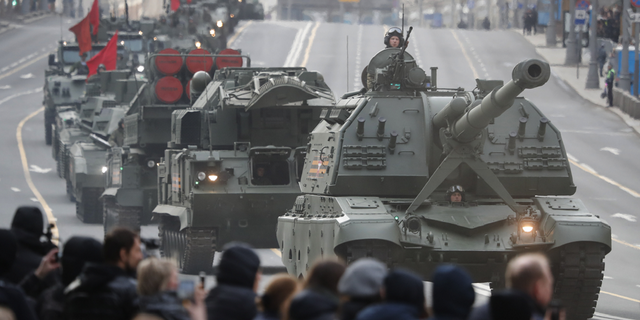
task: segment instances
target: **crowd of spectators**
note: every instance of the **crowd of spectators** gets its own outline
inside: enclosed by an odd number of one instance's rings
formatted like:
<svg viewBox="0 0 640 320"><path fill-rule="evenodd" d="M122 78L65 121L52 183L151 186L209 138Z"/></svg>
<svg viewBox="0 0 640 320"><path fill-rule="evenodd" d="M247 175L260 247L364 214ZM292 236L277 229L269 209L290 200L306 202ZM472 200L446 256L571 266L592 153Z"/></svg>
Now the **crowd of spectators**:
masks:
<svg viewBox="0 0 640 320"><path fill-rule="evenodd" d="M599 12L599 16L597 28L597 38L606 38L611 40L615 43L619 42L620 33L621 13L621 9L620 5L609 7L601 7Z"/></svg>
<svg viewBox="0 0 640 320"><path fill-rule="evenodd" d="M176 264L170 260L144 256L138 234L126 228L116 228L106 235L103 243L88 237L73 237L64 243L61 253L43 232L43 226L33 222L42 220L42 214L37 208L23 207L18 209L9 230L0 229L0 319L15 320L131 320L405 320L432 319L436 320L535 319L549 318L545 308L551 301L553 280L547 258L541 254L523 254L511 260L505 270L506 290L495 290L486 304L473 308L476 296L469 273L456 265L441 264L432 275L431 306L427 308L424 280L412 271L400 268L391 268L374 258L361 258L348 266L336 257L319 261L307 272L304 281L285 273L272 276L263 293L258 295L258 285L262 276L259 258L252 248L239 242L225 245L216 273L216 285L206 293L203 280L184 287L190 281L180 281Z"/></svg>

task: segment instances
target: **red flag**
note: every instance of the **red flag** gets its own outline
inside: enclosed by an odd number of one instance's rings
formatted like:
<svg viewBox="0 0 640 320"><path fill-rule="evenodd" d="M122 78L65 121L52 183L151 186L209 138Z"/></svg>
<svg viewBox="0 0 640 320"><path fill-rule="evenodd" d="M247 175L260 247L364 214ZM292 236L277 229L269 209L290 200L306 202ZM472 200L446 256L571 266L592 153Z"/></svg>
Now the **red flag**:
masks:
<svg viewBox="0 0 640 320"><path fill-rule="evenodd" d="M103 49L89 60L86 63L89 70L89 73L87 77L87 80L93 75L97 73L97 69L100 64L104 64L106 71L115 70L117 65L117 52L118 34L118 30Z"/></svg>
<svg viewBox="0 0 640 320"><path fill-rule="evenodd" d="M91 43L91 39L90 20L88 16L82 20L68 30L75 34L78 44L80 50L79 54L81 55L85 52L91 51L92 47Z"/></svg>
<svg viewBox="0 0 640 320"><path fill-rule="evenodd" d="M100 16L98 0L94 0L93 4L89 13L88 12L88 16L90 19L90 23L93 27L93 35L97 35L99 26Z"/></svg>
<svg viewBox="0 0 640 320"><path fill-rule="evenodd" d="M180 6L180 0L171 0L171 10L173 11L177 11Z"/></svg>

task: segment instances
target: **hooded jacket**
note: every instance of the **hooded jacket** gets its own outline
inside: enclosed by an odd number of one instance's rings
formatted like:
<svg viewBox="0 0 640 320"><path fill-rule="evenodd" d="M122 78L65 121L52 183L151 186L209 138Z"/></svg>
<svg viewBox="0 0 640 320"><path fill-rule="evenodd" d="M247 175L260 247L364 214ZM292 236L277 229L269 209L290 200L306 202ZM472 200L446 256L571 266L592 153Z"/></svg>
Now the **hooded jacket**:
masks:
<svg viewBox="0 0 640 320"><path fill-rule="evenodd" d="M308 288L295 295L291 301L289 308L289 320L330 320L335 319L339 301L337 297L329 292L319 288Z"/></svg>
<svg viewBox="0 0 640 320"><path fill-rule="evenodd" d="M9 270L14 263L17 249L17 241L15 236L11 231L4 229L0 229L0 242L2 245L2 250L0 250L0 305L8 306L15 315L16 320L37 320L36 315L28 304L26 297L22 291L14 285L3 280L2 279L5 273Z"/></svg>
<svg viewBox="0 0 640 320"><path fill-rule="evenodd" d="M130 320L138 312L136 284L136 280L120 268L116 266L105 264L88 264L78 278L65 289L65 299L64 308L66 318L70 320L100 319L121 320Z"/></svg>
<svg viewBox="0 0 640 320"><path fill-rule="evenodd" d="M528 319L540 320L544 319L545 310L539 306L528 294L516 290L508 289L494 292L487 303L473 310L468 319L473 320L530 320Z"/></svg>
<svg viewBox="0 0 640 320"><path fill-rule="evenodd" d="M430 319L459 319L463 320L467 318L472 309L475 298L475 292L472 285L472 279L464 270L459 267L452 265L444 265L437 268L432 277L433 286L432 289L434 316Z"/></svg>
<svg viewBox="0 0 640 320"><path fill-rule="evenodd" d="M358 320L416 320L422 318L425 312L424 308L425 304L424 285L421 278L409 271L401 269L397 269L390 272L384 280L385 302L381 304L371 306L361 311L356 318Z"/></svg>

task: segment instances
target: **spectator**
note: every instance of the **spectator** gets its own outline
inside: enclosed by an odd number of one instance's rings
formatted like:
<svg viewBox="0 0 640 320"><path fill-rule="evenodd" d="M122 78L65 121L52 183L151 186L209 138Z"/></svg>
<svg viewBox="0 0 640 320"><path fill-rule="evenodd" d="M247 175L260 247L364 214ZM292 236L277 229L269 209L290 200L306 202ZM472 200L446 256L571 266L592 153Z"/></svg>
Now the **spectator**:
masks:
<svg viewBox="0 0 640 320"><path fill-rule="evenodd" d="M258 305L260 312L254 320L278 320L283 318L285 303L297 292L299 285L297 279L289 274L283 274L274 276L274 277L266 288L264 294L260 297Z"/></svg>
<svg viewBox="0 0 640 320"><path fill-rule="evenodd" d="M136 268L142 259L141 245L139 236L134 232L125 228L114 228L105 238L103 248L104 264L88 264L77 279L70 284L65 291L65 317L70 320L100 319L119 320L130 320L137 312L137 299L135 273Z"/></svg>
<svg viewBox="0 0 640 320"><path fill-rule="evenodd" d="M355 319L360 311L373 304L381 302L381 297L380 292L384 279L387 274L387 269L385 265L376 259L368 258L361 258L354 263L347 267L345 272L338 283L338 290L342 298L339 310L339 320L351 320Z"/></svg>
<svg viewBox="0 0 640 320"><path fill-rule="evenodd" d="M14 234L18 242L18 247L15 262L10 271L6 274L5 279L15 284L19 283L29 274L36 270L39 266L43 258L49 251L56 247L50 241L42 242L41 239L44 234L44 225L42 212L36 207L19 207L16 211L13 218L11 226L11 230ZM53 275L46 280L49 285L54 285L57 280Z"/></svg>
<svg viewBox="0 0 640 320"><path fill-rule="evenodd" d="M35 314L28 304L25 296L21 289L6 281L4 277L11 268L15 261L18 248L18 243L16 237L11 231L4 229L0 229L0 242L2 245L2 250L0 250L0 306L5 308L5 313L12 316L17 320L38 320Z"/></svg>
<svg viewBox="0 0 640 320"><path fill-rule="evenodd" d="M553 292L553 279L548 260L544 255L536 253L529 253L520 255L511 260L507 266L505 278L506 280L506 287L510 290L493 293L489 303L474 309L468 320L496 319L499 317L503 319L507 318L515 320L516 318L539 319L543 319L545 314L545 309L551 299ZM527 306L524 309L518 306ZM527 318L528 314L532 315Z"/></svg>
<svg viewBox="0 0 640 320"><path fill-rule="evenodd" d="M312 267L307 275L306 281L301 292L294 296L290 303L288 310L288 320L324 320L335 319L338 308L338 283L345 270L344 263L332 260L325 260L317 263Z"/></svg>
<svg viewBox="0 0 640 320"><path fill-rule="evenodd" d="M426 311L424 291L424 285L422 279L413 273L409 271L401 269L396 269L389 272L384 281L382 295L384 303L371 306L361 311L356 319L359 320L412 320L421 319L426 317Z"/></svg>
<svg viewBox="0 0 640 320"><path fill-rule="evenodd" d="M60 259L60 263L56 262L55 256L57 249L52 250L42 261L39 267L20 284L31 296L37 299L36 310L40 320L57 320L64 319L63 311L64 301L64 289L79 275L86 264L90 262L99 263L103 262L102 253L102 244L93 238L76 236L69 239L65 244L63 250L64 254ZM46 287L46 283L42 280L52 271L60 265L62 270L61 277L61 281L50 287Z"/></svg>
<svg viewBox="0 0 640 320"><path fill-rule="evenodd" d="M256 302L255 304L257 287L261 276L260 261L255 252L245 244L235 242L226 245L223 250L216 277L217 281L217 286L210 291L206 299L207 315L208 319L213 320L251 320L255 318L257 314Z"/></svg>
<svg viewBox="0 0 640 320"><path fill-rule="evenodd" d="M194 292L194 304L190 304L190 310L186 309L178 298L176 290L178 289L178 270L176 264L172 261L164 259L158 259L152 257L141 262L138 266L138 288L140 311L146 314L155 315L165 320L181 320L196 319L197 317L191 317L189 311L193 308L199 308L204 309L204 288L197 288ZM202 318L197 320L205 320L206 316Z"/></svg>
<svg viewBox="0 0 640 320"><path fill-rule="evenodd" d="M432 307L434 315L429 319L438 320L444 319L451 320L466 320L470 313L475 299L475 292L472 285L472 280L468 273L459 267L452 265L442 265L437 268L433 275L432 280L433 284L432 291L433 302Z"/></svg>
<svg viewBox="0 0 640 320"><path fill-rule="evenodd" d="M607 53L603 43L599 49L597 58L599 71L599 76L602 77L603 77L603 68L606 62L607 57Z"/></svg>

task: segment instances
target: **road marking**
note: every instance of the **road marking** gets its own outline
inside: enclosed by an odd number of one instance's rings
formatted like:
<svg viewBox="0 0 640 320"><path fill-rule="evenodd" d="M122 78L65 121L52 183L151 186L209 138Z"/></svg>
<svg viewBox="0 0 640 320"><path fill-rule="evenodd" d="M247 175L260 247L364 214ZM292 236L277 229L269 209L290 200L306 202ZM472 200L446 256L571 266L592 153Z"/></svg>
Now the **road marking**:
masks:
<svg viewBox="0 0 640 320"><path fill-rule="evenodd" d="M253 20L250 20L249 22L242 27L229 39L227 43L227 47L231 47L234 42L239 36L247 27L253 23Z"/></svg>
<svg viewBox="0 0 640 320"><path fill-rule="evenodd" d="M39 56L28 62L4 74L0 75L0 80L13 74L18 71L23 69L32 64L46 57L48 57L49 54L47 52L46 54Z"/></svg>
<svg viewBox="0 0 640 320"><path fill-rule="evenodd" d="M21 75L20 78L24 79L28 79L36 77L31 73L29 73L27 74Z"/></svg>
<svg viewBox="0 0 640 320"><path fill-rule="evenodd" d="M1 100L0 101L0 105L1 105L10 100L17 97L34 93L37 93L42 91L42 88L38 88L36 89L27 91L11 95Z"/></svg>
<svg viewBox="0 0 640 320"><path fill-rule="evenodd" d="M476 79L480 78L469 56L468 55L464 46L458 37L456 31L452 29L451 31L455 39L458 43L464 56L466 59L472 71L475 78Z"/></svg>
<svg viewBox="0 0 640 320"><path fill-rule="evenodd" d="M57 226L57 221L46 201L42 196L33 183L30 172L28 168L28 163L25 150L23 144L22 133L22 129L25 123L32 118L44 110L44 106L33 112L19 122L16 131L16 136L25 179L29 187L43 208L47 216L49 223L53 225L51 229L54 243L57 244L59 237L59 232Z"/></svg>
<svg viewBox="0 0 640 320"><path fill-rule="evenodd" d="M614 218L619 218L632 222L636 222L637 220L636 216L628 214L618 213L616 213L611 216Z"/></svg>
<svg viewBox="0 0 640 320"><path fill-rule="evenodd" d="M10 189L15 192L20 192L21 190L19 188L11 187Z"/></svg>
<svg viewBox="0 0 640 320"><path fill-rule="evenodd" d="M591 319L596 319L596 316L598 319L613 320L631 320L633 319L619 317L611 315L595 312L594 314L594 318Z"/></svg>
<svg viewBox="0 0 640 320"><path fill-rule="evenodd" d="M33 198L33 197L29 199L33 202L40 202L36 199L38 198Z"/></svg>
<svg viewBox="0 0 640 320"><path fill-rule="evenodd" d="M284 67L294 67L296 64L296 62L299 58L304 40L311 27L312 23L310 22L306 24L305 29L300 29L297 33L293 43L290 51L285 62Z"/></svg>
<svg viewBox="0 0 640 320"><path fill-rule="evenodd" d="M311 49L313 43L315 38L316 32L320 25L320 22L316 22L316 24L312 31L310 36L308 45L307 46L303 60L303 61L300 66L305 68L308 61Z"/></svg>
<svg viewBox="0 0 640 320"><path fill-rule="evenodd" d="M30 171L38 173L45 173L45 174L52 170L51 168L40 168L39 166L35 165L30 165Z"/></svg>
<svg viewBox="0 0 640 320"><path fill-rule="evenodd" d="M630 301L638 303L640 303L640 300L635 299L628 297L616 294L604 291L601 290L600 293L602 293L616 297Z"/></svg>
<svg viewBox="0 0 640 320"><path fill-rule="evenodd" d="M631 244L625 241L617 239L612 236L612 239L613 241L626 246L636 249L640 250L640 246Z"/></svg>
<svg viewBox="0 0 640 320"><path fill-rule="evenodd" d="M282 255L279 249L275 248L272 248L271 251L274 252L277 256L281 258L282 256Z"/></svg>
<svg viewBox="0 0 640 320"><path fill-rule="evenodd" d="M613 279L613 278L608 276L604 276L604 279Z"/></svg>
<svg viewBox="0 0 640 320"><path fill-rule="evenodd" d="M616 148L605 147L600 149L600 151L603 151L610 152L616 156L620 154L620 150Z"/></svg>
<svg viewBox="0 0 640 320"><path fill-rule="evenodd" d="M620 184L609 178L601 175L596 172L591 168L585 165L581 164L576 161L572 160L569 156L569 161L576 166L581 169L617 187L633 196L637 198L640 198L640 193L637 192Z"/></svg>
<svg viewBox="0 0 640 320"><path fill-rule="evenodd" d="M3 90L9 89L12 87L9 85L3 85L5 86L0 86L0 89Z"/></svg>

